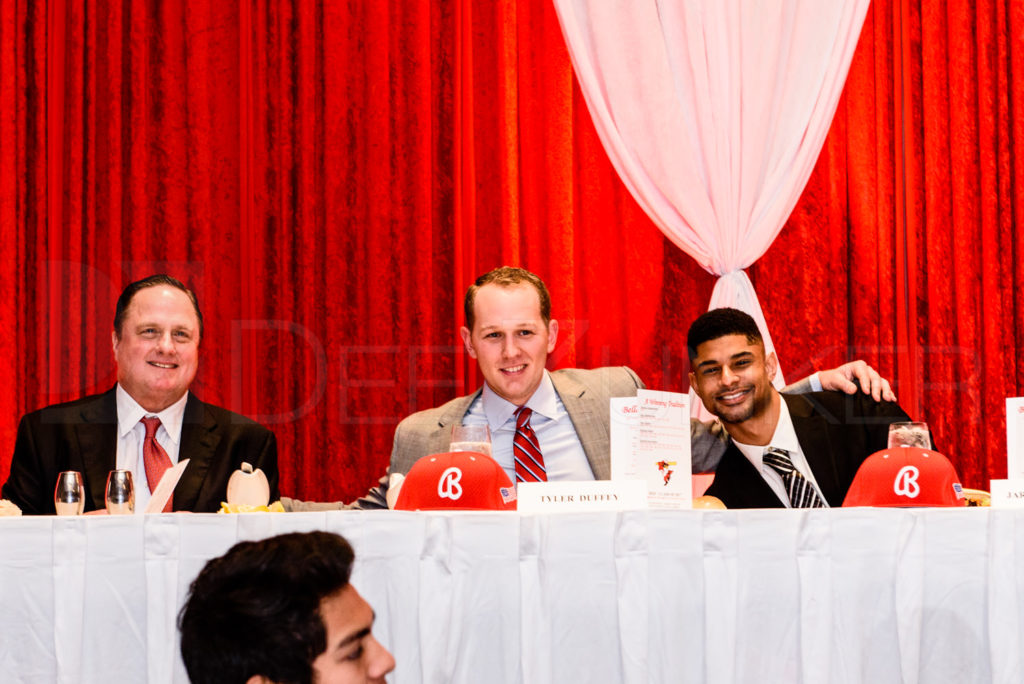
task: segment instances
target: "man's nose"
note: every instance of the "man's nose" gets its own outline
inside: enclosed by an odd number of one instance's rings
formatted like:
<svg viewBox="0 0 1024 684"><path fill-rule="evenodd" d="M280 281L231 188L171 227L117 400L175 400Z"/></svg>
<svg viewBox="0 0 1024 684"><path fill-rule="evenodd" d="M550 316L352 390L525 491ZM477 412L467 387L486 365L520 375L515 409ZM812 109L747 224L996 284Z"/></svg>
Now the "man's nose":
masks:
<svg viewBox="0 0 1024 684"><path fill-rule="evenodd" d="M159 350L168 352L173 350L173 342L171 338L171 334L172 333L168 332L157 337L157 345Z"/></svg>
<svg viewBox="0 0 1024 684"><path fill-rule="evenodd" d="M505 357L514 357L518 352L518 348L516 340L514 336L506 336L503 341L502 348L502 352Z"/></svg>
<svg viewBox="0 0 1024 684"><path fill-rule="evenodd" d="M734 374L727 366L722 368L722 384L727 386L735 384L739 380L738 375Z"/></svg>
<svg viewBox="0 0 1024 684"><path fill-rule="evenodd" d="M368 639L366 646L368 661L367 675L373 682L384 681L384 676L394 670L395 666L395 660L391 653L371 635Z"/></svg>

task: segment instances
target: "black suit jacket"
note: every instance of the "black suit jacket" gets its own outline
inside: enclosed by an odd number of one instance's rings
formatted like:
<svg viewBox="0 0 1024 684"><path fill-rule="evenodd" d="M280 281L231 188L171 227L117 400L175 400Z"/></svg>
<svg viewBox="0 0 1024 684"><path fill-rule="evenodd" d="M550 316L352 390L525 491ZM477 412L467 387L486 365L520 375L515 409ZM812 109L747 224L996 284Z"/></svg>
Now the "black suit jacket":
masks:
<svg viewBox="0 0 1024 684"><path fill-rule="evenodd" d="M86 494L85 511L103 509L106 478L116 461L117 417L115 389L105 393L47 407L25 415L20 421L9 478L2 488L2 496L16 503L25 514L55 514L53 495L58 473L67 469L82 472ZM270 430L246 417L203 402L190 393L184 410L179 459L191 459L175 488L172 509L197 512L215 512L225 498L228 479L244 460L263 470L270 484L272 501L279 499L276 438Z"/></svg>
<svg viewBox="0 0 1024 684"><path fill-rule="evenodd" d="M823 496L830 506L841 506L847 492L860 465L871 453L887 448L888 424L909 420L907 414L894 402L875 402L866 394L847 395L839 392L814 392L801 395L781 395L788 406L796 435ZM718 497L729 508L760 508L785 507L782 502L742 452L730 441L713 481L706 494Z"/></svg>

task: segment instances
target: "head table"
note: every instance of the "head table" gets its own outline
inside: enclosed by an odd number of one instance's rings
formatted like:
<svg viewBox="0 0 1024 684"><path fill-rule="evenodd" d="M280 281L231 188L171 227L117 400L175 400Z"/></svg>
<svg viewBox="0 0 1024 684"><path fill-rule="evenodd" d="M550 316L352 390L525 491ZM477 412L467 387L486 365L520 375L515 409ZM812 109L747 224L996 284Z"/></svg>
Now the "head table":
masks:
<svg viewBox="0 0 1024 684"><path fill-rule="evenodd" d="M205 562L237 542L291 531L326 530L347 536L358 554L352 582L377 611L376 636L394 652L398 665L388 682L715 682L924 682L1024 682L1024 511L981 509L861 509L834 510L650 511L522 516L515 513L422 513L338 511L322 513L0 518L0 680L15 682L187 682L179 654L175 621L190 583Z"/></svg>

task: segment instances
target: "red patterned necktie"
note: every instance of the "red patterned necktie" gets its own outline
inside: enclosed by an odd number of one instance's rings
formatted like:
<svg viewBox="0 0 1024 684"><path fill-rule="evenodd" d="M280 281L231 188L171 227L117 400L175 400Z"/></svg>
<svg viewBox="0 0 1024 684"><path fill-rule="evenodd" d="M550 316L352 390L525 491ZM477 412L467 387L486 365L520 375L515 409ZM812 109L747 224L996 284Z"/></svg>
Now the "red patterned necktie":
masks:
<svg viewBox="0 0 1024 684"><path fill-rule="evenodd" d="M151 493L155 491L157 486L167 469L171 468L171 463L168 454L156 439L156 432L161 423L160 419L154 416L141 418L141 422L145 425L146 433L143 445L144 466L146 471L148 485ZM173 495L167 500L162 512L172 512Z"/></svg>
<svg viewBox="0 0 1024 684"><path fill-rule="evenodd" d="M547 481L546 471L543 457L541 453L535 432L530 426L531 409L524 407L520 407L516 410L517 422L513 445L514 449L516 480L528 482Z"/></svg>

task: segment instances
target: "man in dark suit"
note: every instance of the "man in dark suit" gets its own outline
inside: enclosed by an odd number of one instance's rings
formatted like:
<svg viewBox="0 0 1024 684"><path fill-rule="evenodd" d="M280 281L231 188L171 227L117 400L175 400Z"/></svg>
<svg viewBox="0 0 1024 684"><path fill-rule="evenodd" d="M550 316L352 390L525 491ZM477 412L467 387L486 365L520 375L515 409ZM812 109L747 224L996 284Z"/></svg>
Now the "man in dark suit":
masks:
<svg viewBox="0 0 1024 684"><path fill-rule="evenodd" d="M277 446L273 432L247 418L201 401L187 391L198 368L198 349L202 333L202 318L195 295L178 280L166 275L155 275L128 285L117 302L112 342L118 373L118 384L108 392L48 407L25 415L20 421L9 478L2 488L2 497L10 499L27 514L54 514L53 492L58 473L69 469L82 472L85 488L85 511L103 509L105 483L108 472L116 467L133 471L137 512L143 509L164 470L181 459L190 459L166 510L215 512L225 498L228 478L245 461L262 470L269 480L272 501L278 498Z"/></svg>
<svg viewBox="0 0 1024 684"><path fill-rule="evenodd" d="M742 311L722 308L706 312L691 325L688 335L688 351L691 364L690 383L708 410L721 420L730 440L707 494L718 497L730 508L795 507L840 506L859 467L867 456L887 446L888 425L910 419L894 401L875 402L863 393L848 395L837 392L815 392L799 395L782 395L771 385L778 367L775 353L766 354L763 339L753 319Z"/></svg>

